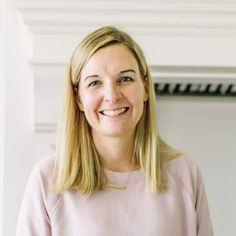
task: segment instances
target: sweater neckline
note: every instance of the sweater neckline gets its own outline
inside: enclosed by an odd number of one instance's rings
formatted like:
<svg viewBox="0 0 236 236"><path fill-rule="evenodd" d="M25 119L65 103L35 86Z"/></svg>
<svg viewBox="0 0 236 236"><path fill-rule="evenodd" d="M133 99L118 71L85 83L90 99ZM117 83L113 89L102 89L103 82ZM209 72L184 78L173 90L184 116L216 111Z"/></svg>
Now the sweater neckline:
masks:
<svg viewBox="0 0 236 236"><path fill-rule="evenodd" d="M123 186L124 185L130 185L130 184L139 182L142 178L143 180L143 172L142 168L138 168L140 169L130 171L122 172L113 171L108 169L104 169L107 177L110 182L116 184Z"/></svg>

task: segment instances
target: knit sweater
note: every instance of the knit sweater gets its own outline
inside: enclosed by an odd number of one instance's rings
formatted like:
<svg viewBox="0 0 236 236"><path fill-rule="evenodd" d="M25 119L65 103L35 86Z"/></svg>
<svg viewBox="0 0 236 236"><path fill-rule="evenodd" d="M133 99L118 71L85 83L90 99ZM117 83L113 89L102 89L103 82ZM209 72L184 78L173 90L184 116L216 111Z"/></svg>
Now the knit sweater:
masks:
<svg viewBox="0 0 236 236"><path fill-rule="evenodd" d="M202 177L198 167L189 157L182 156L163 163L162 170L164 175L167 180L168 190L163 193L153 193L149 192L146 186L144 171L141 169L129 172L115 172L108 170L104 170L111 184L125 185L127 189L116 189L108 188L104 190L95 192L87 198L76 191L71 190L67 190L61 194L54 194L51 190L51 178L54 162L52 157L44 159L37 164L33 170L28 182L18 220L16 236L129 236L213 236L213 231L209 213L207 200L204 188Z"/></svg>

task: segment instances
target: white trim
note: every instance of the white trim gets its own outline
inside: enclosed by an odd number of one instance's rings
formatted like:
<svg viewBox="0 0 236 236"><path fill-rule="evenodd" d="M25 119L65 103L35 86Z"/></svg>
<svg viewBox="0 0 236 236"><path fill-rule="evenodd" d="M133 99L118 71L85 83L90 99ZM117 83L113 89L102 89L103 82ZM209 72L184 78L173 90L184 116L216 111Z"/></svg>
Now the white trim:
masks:
<svg viewBox="0 0 236 236"><path fill-rule="evenodd" d="M189 83L196 84L194 83L201 84L211 84L211 85L220 83L225 84L236 84L236 67L216 66L175 66L167 65L165 66L151 66L151 70L154 82L155 83L176 83L185 84Z"/></svg>
<svg viewBox="0 0 236 236"><path fill-rule="evenodd" d="M55 132L57 128L56 122L55 124L41 123L35 123L34 128L36 132L41 132L52 133L50 132L54 133L55 133Z"/></svg>
<svg viewBox="0 0 236 236"><path fill-rule="evenodd" d="M4 11L5 7L4 3L5 2L0 0L0 53L0 103L0 235L3 235L3 216L4 212L3 212L4 186L4 181L3 183L4 175L4 138L5 134L4 121L4 109L5 111L4 104L5 104L4 97L4 93L5 93L4 89L5 85L4 80L4 44L3 46L4 40Z"/></svg>
<svg viewBox="0 0 236 236"><path fill-rule="evenodd" d="M224 34L236 34L236 1L213 1L209 2L195 1L173 1L169 2L151 1L136 1L132 0L126 1L64 1L61 0L51 1L14 0L14 5L20 12L27 25L35 32L47 33L66 32L86 32L92 28L97 28L98 26L110 24L132 30L137 33L182 33L186 32L191 33Z"/></svg>
<svg viewBox="0 0 236 236"><path fill-rule="evenodd" d="M216 1L194 0L183 1L183 0L162 1L154 0L145 1L129 0L118 1L110 0L94 1L78 0L56 0L52 1L42 0L12 0L15 6L20 9L34 9L36 8L44 10L47 9L54 9L58 10L65 9L69 9L80 10L80 11L93 9L96 10L108 10L112 9L121 10L145 10L172 11L187 11L198 12L198 11L205 12L214 11L223 12L228 10L226 9L233 11L232 6L236 7L236 1L232 1L226 0Z"/></svg>

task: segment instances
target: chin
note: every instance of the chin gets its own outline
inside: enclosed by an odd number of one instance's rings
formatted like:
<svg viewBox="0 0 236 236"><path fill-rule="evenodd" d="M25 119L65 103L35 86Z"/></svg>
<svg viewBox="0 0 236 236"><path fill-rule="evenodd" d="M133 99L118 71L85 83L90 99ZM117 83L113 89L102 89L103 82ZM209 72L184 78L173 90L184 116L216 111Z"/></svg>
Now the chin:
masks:
<svg viewBox="0 0 236 236"><path fill-rule="evenodd" d="M103 134L107 136L115 136L113 137L118 136L120 136L125 134L127 132L122 131L124 132L120 131L115 130L117 131L111 131L111 130L108 132L104 132Z"/></svg>
<svg viewBox="0 0 236 236"><path fill-rule="evenodd" d="M131 129L125 128L121 128L123 129L106 129L110 131L108 132L104 132L104 135L112 137L121 137L128 134L129 132L130 134Z"/></svg>

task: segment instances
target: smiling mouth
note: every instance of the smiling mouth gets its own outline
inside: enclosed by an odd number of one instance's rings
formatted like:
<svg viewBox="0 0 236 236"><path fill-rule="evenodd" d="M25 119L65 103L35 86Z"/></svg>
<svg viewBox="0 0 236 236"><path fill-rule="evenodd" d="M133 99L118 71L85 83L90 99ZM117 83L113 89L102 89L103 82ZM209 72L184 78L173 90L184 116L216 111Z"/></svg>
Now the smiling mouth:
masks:
<svg viewBox="0 0 236 236"><path fill-rule="evenodd" d="M105 110L98 112L101 114L105 116L114 117L114 116L118 116L125 113L129 110L129 107L125 107L121 108L112 110Z"/></svg>

